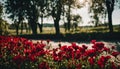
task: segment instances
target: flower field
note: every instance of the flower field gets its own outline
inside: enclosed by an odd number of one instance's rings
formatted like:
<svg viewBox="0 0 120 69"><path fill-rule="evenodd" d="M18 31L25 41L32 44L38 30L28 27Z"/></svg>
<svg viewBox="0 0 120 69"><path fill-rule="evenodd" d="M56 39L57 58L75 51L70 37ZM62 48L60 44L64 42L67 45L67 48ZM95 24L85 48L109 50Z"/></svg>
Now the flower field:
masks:
<svg viewBox="0 0 120 69"><path fill-rule="evenodd" d="M119 61L120 52L116 51L116 47L114 46L109 47L111 48L106 47L104 43L100 42L95 41L97 40L92 40L90 43L92 44L92 48L90 49L85 45L78 46L75 42L71 43L71 45L65 45L61 46L59 43L59 48L53 48L52 50L50 49L46 49L47 44L49 44L50 41L48 40L46 41L47 43L46 45L42 40L39 42L34 43L31 41L25 38L9 36L0 36L0 69L120 69L120 59Z"/></svg>

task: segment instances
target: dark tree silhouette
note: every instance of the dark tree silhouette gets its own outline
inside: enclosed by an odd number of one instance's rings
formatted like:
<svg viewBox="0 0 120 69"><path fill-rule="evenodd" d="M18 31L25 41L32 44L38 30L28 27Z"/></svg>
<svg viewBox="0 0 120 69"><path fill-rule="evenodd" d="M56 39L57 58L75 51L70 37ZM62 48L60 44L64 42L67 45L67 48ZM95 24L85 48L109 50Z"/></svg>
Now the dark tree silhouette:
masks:
<svg viewBox="0 0 120 69"><path fill-rule="evenodd" d="M52 17L54 21L55 31L56 31L56 35L60 34L59 22L61 18L62 8L62 0L49 0L48 2L49 4L48 5L49 9L48 7L49 13Z"/></svg>
<svg viewBox="0 0 120 69"><path fill-rule="evenodd" d="M3 11L3 7L1 2L0 4L0 18L2 17Z"/></svg>
<svg viewBox="0 0 120 69"><path fill-rule="evenodd" d="M115 0L106 0L106 4L108 15L109 28L109 29L112 34L113 30L112 19L112 12L113 14Z"/></svg>
<svg viewBox="0 0 120 69"><path fill-rule="evenodd" d="M61 12L64 13L63 17L64 15L67 19L67 21L65 25L66 25L66 28L65 29L69 31L70 31L70 30L72 26L71 21L72 20L71 17L72 19L71 15L72 17L71 11L72 13L71 9L73 9L77 8L75 9L82 8L83 3L82 5L79 1L80 0L64 0L63 5L64 11ZM66 17L65 15L66 13Z"/></svg>
<svg viewBox="0 0 120 69"><path fill-rule="evenodd" d="M92 2L92 6L90 8L94 10L94 8L97 8L97 10L94 12L96 14L96 11L97 13L103 13L103 11L106 11L106 9L105 8L107 8L107 14L108 14L108 25L109 25L109 31L111 33L113 32L113 24L112 24L112 14L114 10L114 7L115 7L115 0L93 0L91 1ZM116 3L119 3L119 0L116 0ZM97 16L98 18L99 16ZM105 14L105 12L104 13ZM97 11L98 11L98 12Z"/></svg>
<svg viewBox="0 0 120 69"><path fill-rule="evenodd" d="M24 1L22 0L18 1L20 0L6 0L5 3L6 13L9 14L9 18L10 18L16 22L16 33L18 36L19 32L18 34L19 25L23 20L24 16L25 18L25 13L24 6L25 8L24 3Z"/></svg>
<svg viewBox="0 0 120 69"><path fill-rule="evenodd" d="M38 3L39 0L6 0L5 4L6 10L7 13L11 15L9 16L12 20L16 21L15 20L17 21L16 26L16 31L18 36L18 32L19 24L23 22L22 21L25 19L28 19L28 22L32 30L33 35L34 34L37 34L37 23L39 14L38 13L38 5L39 1Z"/></svg>
<svg viewBox="0 0 120 69"><path fill-rule="evenodd" d="M70 16L72 17L72 23L73 21L72 26L72 30L75 31L77 30L78 24L78 23L82 22L80 23L84 22L82 21L82 17L79 15L74 15Z"/></svg>
<svg viewBox="0 0 120 69"><path fill-rule="evenodd" d="M34 5L30 5L32 6L28 8L30 9L26 9L29 11L27 11L28 15L28 22L32 30L32 34L36 35L37 33L37 25L38 19L39 13L38 15L38 10L35 4Z"/></svg>
<svg viewBox="0 0 120 69"><path fill-rule="evenodd" d="M3 7L1 3L0 4L0 35L2 35L2 19Z"/></svg>
<svg viewBox="0 0 120 69"><path fill-rule="evenodd" d="M40 13L39 14L41 18L41 23L38 23L38 25L41 33L42 31L43 33L43 22L44 16L47 14L45 12L47 8L47 0L39 0L38 3L38 8Z"/></svg>
<svg viewBox="0 0 120 69"><path fill-rule="evenodd" d="M70 16L71 10L71 3L73 2L69 1L68 2L68 14L67 18L68 24L68 31L70 31L71 23L71 14Z"/></svg>
<svg viewBox="0 0 120 69"><path fill-rule="evenodd" d="M92 13L90 15L93 22L94 20L95 27L97 27L98 26L100 22L100 18L105 17L103 16L107 14L105 14L106 10L105 7L104 0L92 0L91 5L90 4L89 8L90 6L89 13Z"/></svg>

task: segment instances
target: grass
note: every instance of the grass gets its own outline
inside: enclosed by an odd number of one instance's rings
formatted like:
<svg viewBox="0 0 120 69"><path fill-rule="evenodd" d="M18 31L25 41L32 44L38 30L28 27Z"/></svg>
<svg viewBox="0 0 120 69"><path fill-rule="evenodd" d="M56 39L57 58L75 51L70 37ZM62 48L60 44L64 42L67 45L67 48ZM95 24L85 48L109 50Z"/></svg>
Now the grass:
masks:
<svg viewBox="0 0 120 69"><path fill-rule="evenodd" d="M68 34L82 33L104 33L109 32L109 28L104 26L94 27L90 26L92 27L79 27L75 30L71 29L70 31L66 31L65 33L65 30L62 26L60 29L60 33L62 34L66 34L70 33ZM39 28L37 30L38 34L55 34L55 28L53 27L45 27L44 26L43 31L44 32L40 33ZM10 35L16 35L16 33L15 29L9 29L8 31ZM120 26L118 25L116 26L114 26L114 32L120 32ZM26 31L24 28L22 35L25 35L32 34L32 31L26 33ZM21 33L21 30L19 30L19 34L20 32ZM20 35L21 35L21 34L20 34Z"/></svg>
<svg viewBox="0 0 120 69"><path fill-rule="evenodd" d="M38 34L36 35L32 35L32 31L31 31L27 33L26 34L26 30L23 30L23 34L18 34L20 35L18 36L23 37L30 39L45 39L58 40L73 41L71 40L76 41L83 41L81 40L88 41L93 39L102 40L120 40L120 35L119 37L120 33L120 26L116 25L118 26L114 26L114 33L110 34L112 33L109 33L109 31L108 27L98 26L100 27L78 27L77 30L72 30L72 29L68 32L67 30L66 33L64 28L60 28L60 33L62 34L58 35L55 35L55 28L53 27L45 27L44 26L43 31L44 32L40 33L38 28L37 30ZM16 37L16 31L13 29L9 29L9 35L15 35ZM20 30L19 30L19 33L22 31Z"/></svg>

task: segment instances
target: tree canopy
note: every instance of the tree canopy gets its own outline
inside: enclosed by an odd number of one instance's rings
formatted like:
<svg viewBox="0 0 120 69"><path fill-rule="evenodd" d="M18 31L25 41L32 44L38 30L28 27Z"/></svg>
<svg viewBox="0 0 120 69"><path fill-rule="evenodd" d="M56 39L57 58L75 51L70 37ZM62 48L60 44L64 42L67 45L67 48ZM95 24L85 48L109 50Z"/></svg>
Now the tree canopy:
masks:
<svg viewBox="0 0 120 69"><path fill-rule="evenodd" d="M0 19L3 13L3 7L1 2L0 5Z"/></svg>

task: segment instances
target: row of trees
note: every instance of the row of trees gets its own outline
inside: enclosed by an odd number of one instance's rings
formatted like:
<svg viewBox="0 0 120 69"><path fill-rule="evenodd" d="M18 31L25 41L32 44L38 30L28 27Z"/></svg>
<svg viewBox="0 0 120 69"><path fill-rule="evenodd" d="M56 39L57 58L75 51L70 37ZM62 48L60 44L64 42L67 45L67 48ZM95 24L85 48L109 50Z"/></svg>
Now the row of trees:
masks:
<svg viewBox="0 0 120 69"><path fill-rule="evenodd" d="M68 22L67 27L69 31L70 29L70 23L71 25L70 21L71 23L70 19L71 20L70 16L71 10L69 9L77 7L79 5L75 5L75 2L77 1L73 0L26 0L28 1L20 0L21 1L17 0L6 0L5 5L6 9L6 13L10 14L10 18L12 18L16 23L16 31L18 35L18 29L20 22L21 24L23 20L26 19L27 19L30 27L31 27L32 31L33 34L37 34L37 26L38 18L41 17L41 24L40 22L39 26L41 30L42 33L43 18L47 16L52 16L53 19L56 32L56 34L60 34L59 23L60 19L61 21L61 16L65 16L67 18Z"/></svg>
<svg viewBox="0 0 120 69"><path fill-rule="evenodd" d="M113 0L85 0L84 3L79 3L78 4L79 0L5 0L4 5L6 9L6 13L10 15L9 17L14 21L15 21L16 25L16 31L18 35L18 31L19 25L21 22L22 24L24 20L27 19L30 27L31 27L32 31L33 34L37 34L37 28L38 18L41 17L41 22L39 26L41 30L42 33L43 19L48 16L52 16L54 23L56 34L60 34L59 22L61 19L61 17L63 17L67 19L67 30L70 30L71 22L71 9L74 8L81 8L85 5L83 4L88 4L86 3L87 1L90 5L90 13L92 13L95 15L92 15L95 20L96 18L96 24L98 23L99 19L99 15L104 14L105 14L104 12L106 9L107 7L109 26L110 32L113 32L112 19L112 13L114 9L114 7L115 1Z"/></svg>

